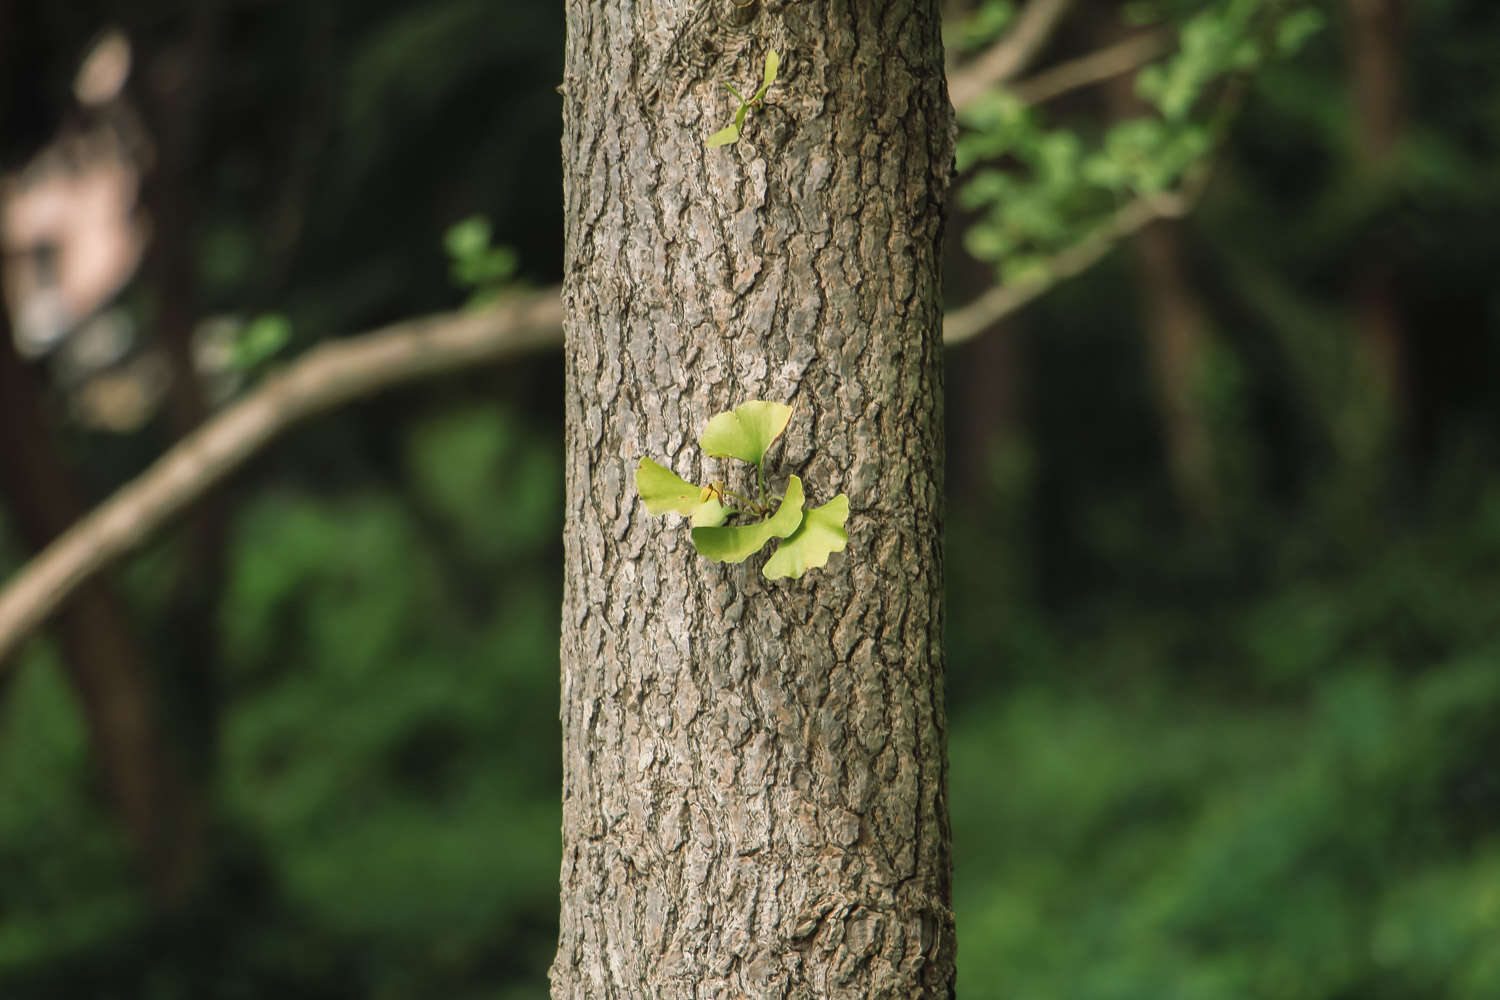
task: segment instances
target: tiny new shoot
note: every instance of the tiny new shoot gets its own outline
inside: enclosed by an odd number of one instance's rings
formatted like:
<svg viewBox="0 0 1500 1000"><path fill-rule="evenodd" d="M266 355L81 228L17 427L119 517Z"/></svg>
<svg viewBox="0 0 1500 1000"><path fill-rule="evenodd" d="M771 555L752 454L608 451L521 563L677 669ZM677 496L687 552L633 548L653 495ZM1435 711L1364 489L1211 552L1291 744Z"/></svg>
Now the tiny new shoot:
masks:
<svg viewBox="0 0 1500 1000"><path fill-rule="evenodd" d="M765 95L777 76L781 57L775 49L768 51L765 58L762 85L747 99L732 85L727 83L722 84L739 102L731 124L709 136L705 142L710 149L734 143L740 136L746 116L752 107L763 107Z"/></svg>
<svg viewBox="0 0 1500 1000"><path fill-rule="evenodd" d="M784 496L772 499L766 492L765 456L772 443L783 433L791 417L791 407L784 404L755 400L713 417L704 430L699 444L709 457L734 458L756 468L755 498L735 491L717 479L702 487L689 482L648 457L641 458L636 475L637 490L650 514L676 513L691 520L693 545L701 555L715 561L739 564L776 538L781 541L761 572L768 579L801 577L807 570L825 566L831 553L845 550L848 537L844 526L849 512L849 499L842 493L819 507L806 509L803 485L798 476L789 476Z"/></svg>

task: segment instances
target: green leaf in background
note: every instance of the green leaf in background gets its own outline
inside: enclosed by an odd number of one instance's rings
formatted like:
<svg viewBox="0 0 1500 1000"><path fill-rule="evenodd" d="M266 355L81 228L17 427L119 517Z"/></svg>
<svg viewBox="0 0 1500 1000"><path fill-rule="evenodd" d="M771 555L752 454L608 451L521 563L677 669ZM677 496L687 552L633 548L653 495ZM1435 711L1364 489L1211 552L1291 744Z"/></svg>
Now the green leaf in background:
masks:
<svg viewBox="0 0 1500 1000"><path fill-rule="evenodd" d="M991 43L1010 27L1016 14L1016 4L1010 0L984 0L977 8L960 19L950 33L957 37L950 41L955 49L972 50Z"/></svg>
<svg viewBox="0 0 1500 1000"><path fill-rule="evenodd" d="M718 414L712 418L701 436L700 444L706 454L712 457L734 457L757 466L761 463L768 448L784 430L791 417L791 407L785 404L757 400L742 404L731 411Z"/></svg>
<svg viewBox="0 0 1500 1000"><path fill-rule="evenodd" d="M290 339L291 329L289 320L283 314L264 314L248 323L233 342L230 363L231 367L243 371L255 368L279 352Z"/></svg>
<svg viewBox="0 0 1500 1000"><path fill-rule="evenodd" d="M450 226L444 236L444 246L450 257L459 260L472 257L481 253L488 249L491 237L491 227L487 218L475 214Z"/></svg>
<svg viewBox="0 0 1500 1000"><path fill-rule="evenodd" d="M776 79L779 70L780 58L779 53L773 49L768 52L765 60L762 86L757 95L763 97L766 91Z"/></svg>
<svg viewBox="0 0 1500 1000"><path fill-rule="evenodd" d="M844 527L849 511L848 497L841 493L825 504L807 511L796 531L782 542L763 568L763 575L769 579L785 577L799 578L809 569L825 566L831 553L843 551L847 547L848 537Z"/></svg>
<svg viewBox="0 0 1500 1000"><path fill-rule="evenodd" d="M722 562L739 563L758 551L772 538L785 538L794 533L803 519L804 494L800 479L791 475L784 499L774 515L762 522L741 526L695 527L692 531L693 542L698 552L707 558Z"/></svg>
<svg viewBox="0 0 1500 1000"><path fill-rule="evenodd" d="M1314 7L1302 7L1285 16L1278 26L1275 43L1278 54L1289 57L1296 54L1310 38L1324 27L1326 19L1322 11Z"/></svg>
<svg viewBox="0 0 1500 1000"><path fill-rule="evenodd" d="M444 235L444 246L451 260L451 277L456 285L477 290L482 295L494 293L515 275L519 261L516 252L507 246L491 246L492 229L488 219L475 214L451 226Z"/></svg>

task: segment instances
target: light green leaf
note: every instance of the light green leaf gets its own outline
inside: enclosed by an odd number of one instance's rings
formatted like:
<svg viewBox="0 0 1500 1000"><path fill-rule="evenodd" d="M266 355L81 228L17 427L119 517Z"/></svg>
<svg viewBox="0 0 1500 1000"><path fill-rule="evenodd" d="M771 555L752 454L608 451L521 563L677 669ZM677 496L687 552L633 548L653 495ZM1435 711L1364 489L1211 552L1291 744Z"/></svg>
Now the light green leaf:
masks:
<svg viewBox="0 0 1500 1000"><path fill-rule="evenodd" d="M772 48L766 55L764 67L762 94L776 80L780 63L780 54Z"/></svg>
<svg viewBox="0 0 1500 1000"><path fill-rule="evenodd" d="M700 554L712 560L731 563L739 563L758 551L772 538L785 538L795 533L803 518L804 495L800 479L791 475L784 499L775 513L765 521L741 526L696 527L692 529L693 543Z"/></svg>
<svg viewBox="0 0 1500 1000"><path fill-rule="evenodd" d="M725 82L722 84L742 105L747 101L732 84Z"/></svg>
<svg viewBox="0 0 1500 1000"><path fill-rule="evenodd" d="M657 515L674 512L691 518L693 525L715 526L722 525L729 512L716 497L708 495L708 490L682 479L668 469L648 458L642 458L636 474L637 489L650 514Z"/></svg>
<svg viewBox="0 0 1500 1000"><path fill-rule="evenodd" d="M637 490L649 513L657 515L673 512L692 517L704 503L702 488L684 480L671 471L647 457L642 457L636 475Z"/></svg>
<svg viewBox="0 0 1500 1000"><path fill-rule="evenodd" d="M763 575L769 579L784 577L799 578L809 569L825 566L831 553L842 551L847 547L848 536L844 526L850 509L847 496L841 493L824 505L808 510L796 531L782 542L763 568Z"/></svg>
<svg viewBox="0 0 1500 1000"><path fill-rule="evenodd" d="M708 136L706 143L709 148L715 148L736 142L739 137L740 129L738 125L732 124Z"/></svg>
<svg viewBox="0 0 1500 1000"><path fill-rule="evenodd" d="M731 411L718 414L712 418L701 436L700 444L706 454L712 457L734 457L755 465L760 465L768 448L786 427L791 415L791 407L785 404L756 400L742 404Z"/></svg>
<svg viewBox="0 0 1500 1000"><path fill-rule="evenodd" d="M693 527L716 527L722 525L730 512L715 498L711 498L698 506L691 515L691 519Z"/></svg>

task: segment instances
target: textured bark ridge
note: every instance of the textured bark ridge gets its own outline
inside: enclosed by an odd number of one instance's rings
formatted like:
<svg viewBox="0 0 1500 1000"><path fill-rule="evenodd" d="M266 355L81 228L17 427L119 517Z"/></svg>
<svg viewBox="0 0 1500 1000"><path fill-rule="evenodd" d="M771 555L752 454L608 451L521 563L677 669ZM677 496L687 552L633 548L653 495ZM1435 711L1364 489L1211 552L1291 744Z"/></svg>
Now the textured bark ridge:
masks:
<svg viewBox="0 0 1500 1000"><path fill-rule="evenodd" d="M565 763L560 948L551 972L554 998L943 998L952 994L954 950L942 691L941 434L939 243L952 133L934 0L701 0L570 0L565 87L567 450L566 572L561 675ZM849 551L799 581L766 582L762 555L729 567L696 557L685 526L647 516L633 489L633 469L647 454L700 483L737 470L701 456L695 438L711 414L756 397L792 403L793 421L766 464L777 493L797 473L815 505L843 490L851 500ZM735 145L709 151L703 138L727 123L735 105L721 84L754 89L768 48L784 53L780 78Z"/></svg>

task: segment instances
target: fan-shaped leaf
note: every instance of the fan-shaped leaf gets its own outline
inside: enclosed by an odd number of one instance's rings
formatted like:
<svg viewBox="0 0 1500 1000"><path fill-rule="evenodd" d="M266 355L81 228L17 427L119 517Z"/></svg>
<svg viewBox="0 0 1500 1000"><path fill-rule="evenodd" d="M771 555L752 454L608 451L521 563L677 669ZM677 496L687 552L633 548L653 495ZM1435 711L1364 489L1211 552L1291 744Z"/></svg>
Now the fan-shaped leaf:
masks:
<svg viewBox="0 0 1500 1000"><path fill-rule="evenodd" d="M785 404L757 400L742 404L731 411L718 414L711 419L701 436L700 444L706 454L713 457L734 457L758 466L772 442L783 432L791 416L791 407Z"/></svg>
<svg viewBox="0 0 1500 1000"><path fill-rule="evenodd" d="M776 512L765 521L741 526L695 527L692 531L692 538L697 551L707 558L722 562L739 563L761 549L772 538L785 538L796 531L803 518L804 493L799 477L791 476L789 481L785 497Z"/></svg>
<svg viewBox="0 0 1500 1000"><path fill-rule="evenodd" d="M832 552L844 551L849 537L844 527L849 511L848 497L841 493L824 505L808 510L796 531L782 541L763 569L763 575L770 579L782 577L800 578L808 569L825 566Z"/></svg>
<svg viewBox="0 0 1500 1000"><path fill-rule="evenodd" d="M703 489L685 480L648 457L642 457L636 475L637 489L650 514L657 515L674 512L687 516L693 515L704 502Z"/></svg>

